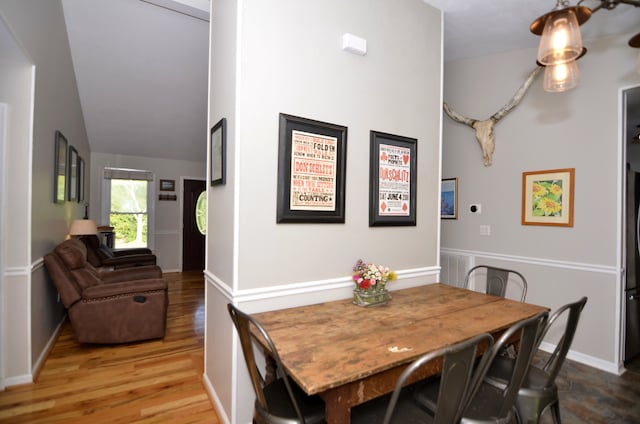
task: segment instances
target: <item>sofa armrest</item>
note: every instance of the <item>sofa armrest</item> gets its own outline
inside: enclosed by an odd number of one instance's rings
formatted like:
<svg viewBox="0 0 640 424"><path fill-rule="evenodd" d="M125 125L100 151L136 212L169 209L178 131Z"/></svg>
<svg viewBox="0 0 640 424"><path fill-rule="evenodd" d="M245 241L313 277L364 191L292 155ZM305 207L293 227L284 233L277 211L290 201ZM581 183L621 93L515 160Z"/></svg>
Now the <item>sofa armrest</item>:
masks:
<svg viewBox="0 0 640 424"><path fill-rule="evenodd" d="M147 292L167 290L167 284L165 280L161 279L146 279L144 280L129 281L106 284L101 284L89 287L84 290L82 294L82 300L95 300L110 297L133 296Z"/></svg>
<svg viewBox="0 0 640 424"><path fill-rule="evenodd" d="M114 283L131 281L135 280L154 279L162 278L162 272L161 268L155 265L151 265L149 266L132 267L130 268L118 269L111 271L103 271L99 272L100 279L105 283Z"/></svg>

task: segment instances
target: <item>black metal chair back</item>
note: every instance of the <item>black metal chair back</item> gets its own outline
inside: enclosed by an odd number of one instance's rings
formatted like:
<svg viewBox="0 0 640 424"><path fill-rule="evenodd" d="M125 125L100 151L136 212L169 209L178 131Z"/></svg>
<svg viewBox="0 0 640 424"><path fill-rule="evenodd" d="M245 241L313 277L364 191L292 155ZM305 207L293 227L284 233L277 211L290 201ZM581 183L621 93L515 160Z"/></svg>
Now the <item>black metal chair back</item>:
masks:
<svg viewBox="0 0 640 424"><path fill-rule="evenodd" d="M351 416L351 424L369 424L376 423L391 424L421 423L448 424L459 422L469 399L469 390L477 380L484 378L474 366L479 355L480 348L489 350L493 344L493 337L489 334L482 334L465 341L422 355L408 366L397 379L394 391L388 396L375 399L352 409ZM413 398L413 392L417 386L406 386L413 376L419 372L426 365L438 359L442 359L442 369L440 377L427 380L427 384L431 384L435 399L429 410L420 407Z"/></svg>
<svg viewBox="0 0 640 424"><path fill-rule="evenodd" d="M550 357L542 368L548 375L548 380L544 387L550 387L554 382L565 360L572 343L578 324L581 313L587 301L587 297L582 297L579 301L565 305L560 308L553 313L540 335L537 344L540 344L548 332L554 325L558 318L568 313L563 334Z"/></svg>
<svg viewBox="0 0 640 424"><path fill-rule="evenodd" d="M256 399L254 410L254 421L259 424L307 424L324 422L324 404L317 396L309 397L287 376L276 348L273 342L266 331L259 322L249 315L241 311L232 304L227 304L228 311L239 336L240 342ZM255 338L250 330L250 326L254 326L258 331L268 346L269 354L276 366L276 371L283 374L273 382L266 382L257 364L253 346Z"/></svg>
<svg viewBox="0 0 640 424"><path fill-rule="evenodd" d="M517 276L522 286L522 290L521 301L524 302L527 291L527 282L524 276L519 272L514 270L490 266L484 265L478 265L470 269L467 274L464 282L465 288L469 288L469 282L472 277L479 274L483 269L486 273L486 288L485 293L501 297L505 297L508 284L511 276Z"/></svg>

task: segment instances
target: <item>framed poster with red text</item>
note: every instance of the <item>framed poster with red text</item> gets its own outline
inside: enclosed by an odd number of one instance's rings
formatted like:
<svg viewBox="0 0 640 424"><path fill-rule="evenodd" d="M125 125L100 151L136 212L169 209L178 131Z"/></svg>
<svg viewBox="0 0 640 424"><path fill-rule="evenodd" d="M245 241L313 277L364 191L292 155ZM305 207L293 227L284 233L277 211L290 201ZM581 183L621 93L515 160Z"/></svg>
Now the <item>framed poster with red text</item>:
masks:
<svg viewBox="0 0 640 424"><path fill-rule="evenodd" d="M346 153L347 127L284 114L280 113L278 174L277 223L296 222L305 222L344 223Z"/></svg>
<svg viewBox="0 0 640 424"><path fill-rule="evenodd" d="M416 226L417 144L417 139L370 131L370 169L369 226Z"/></svg>

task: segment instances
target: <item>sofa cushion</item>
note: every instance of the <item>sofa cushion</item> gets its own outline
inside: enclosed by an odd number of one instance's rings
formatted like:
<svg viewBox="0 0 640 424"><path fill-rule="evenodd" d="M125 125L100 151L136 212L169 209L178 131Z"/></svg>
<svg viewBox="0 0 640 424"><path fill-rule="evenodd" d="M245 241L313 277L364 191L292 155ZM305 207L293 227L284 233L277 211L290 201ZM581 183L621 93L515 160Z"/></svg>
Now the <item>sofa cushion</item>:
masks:
<svg viewBox="0 0 640 424"><path fill-rule="evenodd" d="M84 267L86 262L86 247L82 242L76 239L69 239L56 246L55 252L60 258L68 269L72 270Z"/></svg>

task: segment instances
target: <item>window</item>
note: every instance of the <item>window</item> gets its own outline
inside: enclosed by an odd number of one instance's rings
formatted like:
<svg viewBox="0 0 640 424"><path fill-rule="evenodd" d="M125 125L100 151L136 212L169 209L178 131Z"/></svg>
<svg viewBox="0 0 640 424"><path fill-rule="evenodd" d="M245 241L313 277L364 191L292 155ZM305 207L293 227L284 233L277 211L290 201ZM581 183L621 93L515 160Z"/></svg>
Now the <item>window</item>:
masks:
<svg viewBox="0 0 640 424"><path fill-rule="evenodd" d="M146 247L152 248L151 237L153 233L148 230L152 228L153 184L149 183L153 180L153 173L149 171L127 169L105 168L104 173L103 196L103 222L108 222L110 227L114 227L115 239L115 249L123 248Z"/></svg>

